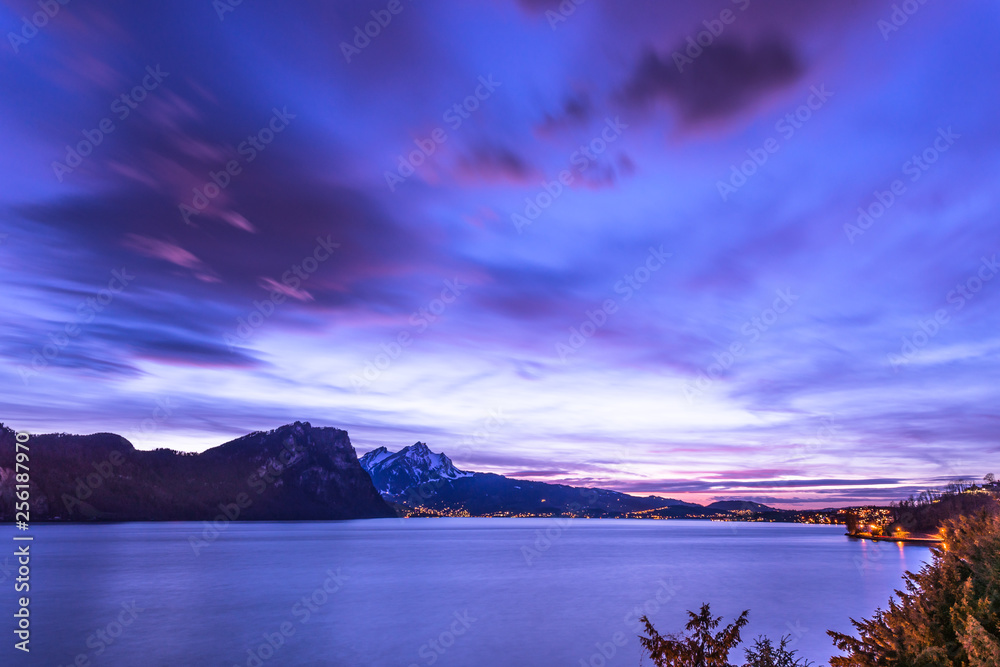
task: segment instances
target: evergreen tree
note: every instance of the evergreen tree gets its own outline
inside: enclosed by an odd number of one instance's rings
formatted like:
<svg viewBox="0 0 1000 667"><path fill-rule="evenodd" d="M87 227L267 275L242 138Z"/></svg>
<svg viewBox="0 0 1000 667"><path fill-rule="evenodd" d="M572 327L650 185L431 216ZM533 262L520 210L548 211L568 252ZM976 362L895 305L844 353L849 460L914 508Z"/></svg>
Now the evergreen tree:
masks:
<svg viewBox="0 0 1000 667"><path fill-rule="evenodd" d="M934 550L933 561L915 574L905 575L906 592L896 591L898 598L890 600L888 609L876 611L872 619L852 622L858 633L858 637L830 631L836 646L848 655L831 658L831 667L1000 667L1000 515L985 513L948 521L943 528L944 544Z"/></svg>
<svg viewBox="0 0 1000 667"><path fill-rule="evenodd" d="M788 637L782 637L779 644L775 646L769 638L761 636L755 639L753 647L745 649L746 655L746 661L743 667L810 667L811 663L804 659L799 659L795 657L796 650L787 649Z"/></svg>
<svg viewBox="0 0 1000 667"><path fill-rule="evenodd" d="M703 604L699 613L688 611L689 621L686 625L687 636L670 635L661 637L646 616L641 617L648 636L640 636L641 645L650 655L656 667L736 667L728 662L729 652L741 642L740 630L748 623L748 610L743 611L737 619L718 633L714 632L720 624L722 617L712 617L709 604Z"/></svg>

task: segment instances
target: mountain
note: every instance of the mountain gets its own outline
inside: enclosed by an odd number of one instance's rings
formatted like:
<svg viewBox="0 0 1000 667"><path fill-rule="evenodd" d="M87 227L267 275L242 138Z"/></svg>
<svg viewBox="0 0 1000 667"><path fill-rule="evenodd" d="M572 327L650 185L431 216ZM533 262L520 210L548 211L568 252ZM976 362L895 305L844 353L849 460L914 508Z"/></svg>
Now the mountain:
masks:
<svg viewBox="0 0 1000 667"><path fill-rule="evenodd" d="M474 473L468 477L420 487L412 487L392 498L395 502L442 512L446 511L463 510L472 515L521 514L539 515L563 513L597 517L607 517L668 507L685 507L690 505L682 501L653 496L637 497L615 491L515 479L491 473Z"/></svg>
<svg viewBox="0 0 1000 667"><path fill-rule="evenodd" d="M394 495L406 489L424 484L467 477L473 474L457 469L446 455L431 452L425 443L418 442L395 453L391 453L383 446L364 455L360 461L361 465L369 474L376 488L380 493Z"/></svg>
<svg viewBox="0 0 1000 667"><path fill-rule="evenodd" d="M711 503L706 507L709 509L726 511L741 510L747 510L755 512L772 512L777 510L769 506L754 502L739 500L730 500L726 501L719 501Z"/></svg>
<svg viewBox="0 0 1000 667"><path fill-rule="evenodd" d="M243 520L319 520L388 517L395 516L362 468L345 430L312 427L308 422L297 422L266 432L255 432L195 455L168 450L140 451L120 435L102 433L85 436L61 434L32 435L28 441L31 521L86 520L123 521L172 520L211 520L222 515ZM14 521L15 493L15 433L0 423L0 521Z"/></svg>
<svg viewBox="0 0 1000 667"><path fill-rule="evenodd" d="M670 507L701 507L684 501L653 496L642 498L614 491L514 479L491 473L466 472L457 469L445 454L431 452L425 444L419 442L396 453L389 452L385 447L380 447L361 457L361 466L371 474L374 485L388 501L403 506L403 512L419 509L442 513L467 513L473 515L561 514L571 513L589 516L618 516L631 512L640 512Z"/></svg>

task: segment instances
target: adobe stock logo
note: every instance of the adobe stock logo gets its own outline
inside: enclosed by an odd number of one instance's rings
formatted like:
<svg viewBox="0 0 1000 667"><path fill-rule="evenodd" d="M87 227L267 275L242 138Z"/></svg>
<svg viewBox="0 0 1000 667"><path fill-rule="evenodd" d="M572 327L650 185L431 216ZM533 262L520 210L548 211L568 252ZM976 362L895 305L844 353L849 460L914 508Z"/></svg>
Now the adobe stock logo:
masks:
<svg viewBox="0 0 1000 667"><path fill-rule="evenodd" d="M856 238L863 235L897 203L908 191L907 185L900 177L892 181L885 190L876 189L868 203L858 208L855 224L845 223L843 228L848 241L853 245ZM946 152L950 150L961 136L949 128L939 128L936 138L922 150L913 154L901 167L902 174L909 177L909 183L917 183Z"/></svg>
<svg viewBox="0 0 1000 667"><path fill-rule="evenodd" d="M395 16L401 13L405 9L400 0L390 0L385 8L371 11L372 20L361 26L355 26L352 43L341 41L339 47L348 65L354 56L360 55L361 51L368 47L373 39L379 36L385 28L389 26Z"/></svg>
<svg viewBox="0 0 1000 667"><path fill-rule="evenodd" d="M49 334L49 342L31 351L30 366L21 365L18 369L19 374L25 384L28 384L30 378L38 375L50 366L50 363L60 356L71 343L85 331L85 326L94 321L126 288L137 276L128 272L125 266L118 270L112 270L106 289L102 289L78 303L73 317L64 324L62 331Z"/></svg>
<svg viewBox="0 0 1000 667"><path fill-rule="evenodd" d="M272 278L262 277L257 284L268 292L268 297L261 301L253 300L251 309L242 317L236 317L237 325L232 333L224 333L223 339L231 353L244 344L277 312L279 306L289 298L304 302L313 300L313 295L302 286L342 245L332 241L332 235L316 237L317 243L312 252L283 273L280 282Z"/></svg>
<svg viewBox="0 0 1000 667"><path fill-rule="evenodd" d="M63 182L65 175L73 172L82 165L85 159L93 153L96 147L102 144L106 137L115 131L116 125L109 115L103 118L91 129L84 129L79 132L84 138L75 144L65 146L65 157L63 162L55 161L52 164L53 171L58 181ZM161 64L154 66L147 66L143 77L134 87L114 98L109 106L109 110L121 121L125 121L153 91L157 89L170 73L162 71Z"/></svg>
<svg viewBox="0 0 1000 667"><path fill-rule="evenodd" d="M555 9L546 10L545 15L550 27L553 31L557 29L560 23L566 22L576 11L578 6L584 3L587 0L562 0Z"/></svg>
<svg viewBox="0 0 1000 667"><path fill-rule="evenodd" d="M525 206L522 213L512 213L510 219L519 235L524 229L532 224L570 187L575 183L576 178L571 170L565 169L559 173L557 178L550 182L542 181L542 189L533 196L525 197ZM586 144L582 144L570 156L569 162L580 175L586 172L609 149L610 145L617 141L628 126L617 115L613 121L609 116L599 134Z"/></svg>
<svg viewBox="0 0 1000 667"><path fill-rule="evenodd" d="M244 165L252 163L289 125L291 120L297 117L284 106L280 111L277 107L272 108L272 115L261 129L245 138L237 147L237 152L243 159L243 164L237 159L230 160L217 172L209 171L209 178L199 187L194 187L190 204L179 203L179 211L185 223L192 225L191 217L198 215L208 208L209 204L230 186L234 177L242 173ZM253 231L252 225L241 216L229 220L247 231Z"/></svg>
<svg viewBox="0 0 1000 667"><path fill-rule="evenodd" d="M237 6L242 4L243 0L213 0L212 5L218 15L220 22L224 21L226 13L233 12Z"/></svg>
<svg viewBox="0 0 1000 667"><path fill-rule="evenodd" d="M689 404L693 403L695 397L699 396L722 379L756 342L780 320L783 315L789 312L800 298L789 288L775 290L776 297L770 307L765 308L757 315L744 322L739 331L747 340L737 339L720 352L713 352L715 362L708 365L704 370L700 371L695 379L685 382L683 392Z"/></svg>
<svg viewBox="0 0 1000 667"><path fill-rule="evenodd" d="M950 321L951 316L947 308L939 308L929 318L918 320L918 327L908 335L902 337L899 353L886 355L890 368L898 373L901 367L912 362L930 343ZM978 270L957 285L946 294L946 302L952 305L955 313L962 310L1000 271L996 253L989 258L981 256Z"/></svg>
<svg viewBox="0 0 1000 667"><path fill-rule="evenodd" d="M41 9L28 17L22 17L22 23L19 34L12 31L8 33L7 37L15 54L19 53L20 47L36 36L41 28L45 27L51 19L55 17L60 11L62 6L69 4L70 0L39 0L38 5Z"/></svg>
<svg viewBox="0 0 1000 667"><path fill-rule="evenodd" d="M615 293L623 295L621 302L613 298L605 299L597 309L585 311L585 318L577 325L569 328L570 335L565 342L557 342L555 346L556 354L562 363L567 363L569 357L577 352L608 323L610 317L619 312L621 306L629 301L666 263L673 255L664 251L662 243L659 247L651 246L645 260L615 283L613 289Z"/></svg>
<svg viewBox="0 0 1000 667"><path fill-rule="evenodd" d="M917 13L928 0L905 0L904 2L892 5L893 10L887 19L880 19L876 24L884 40L888 41L893 33L898 31L908 22L911 17Z"/></svg>
<svg viewBox="0 0 1000 667"><path fill-rule="evenodd" d="M350 381L356 393L363 391L382 376L402 355L405 349L409 348L417 338L429 329L431 325L440 320L447 309L458 300L469 285L463 283L458 276L452 280L444 280L442 288L438 296L411 314L408 321L411 328L399 330L391 340L380 345L380 351L366 362L360 373L355 373L350 376Z"/></svg>
<svg viewBox="0 0 1000 667"><path fill-rule="evenodd" d="M674 51L672 55L673 60L679 72L683 73L686 65L692 65L696 59L703 55L705 49L711 46L723 33L728 25L734 24L738 15L732 10L727 8L721 11L717 18L704 20L701 24L706 28L693 36L687 36L687 47L682 51ZM737 5L741 11L745 11L749 6L751 0L732 0L733 4Z"/></svg>
<svg viewBox="0 0 1000 667"><path fill-rule="evenodd" d="M729 178L718 180L716 186L722 201L726 201L741 188L770 160L771 156L779 152L783 144L775 136L770 136L757 148L746 149L747 158L738 164L731 164ZM774 126L775 131L780 134L785 143L790 141L819 110L823 108L834 94L826 88L825 84L810 87L810 93L804 102L776 122Z"/></svg>
<svg viewBox="0 0 1000 667"><path fill-rule="evenodd" d="M384 177L390 191L395 193L397 186L414 174L418 168L426 162L449 137L447 131L442 127L435 127L425 139L414 138L413 143L416 148L405 155L397 155L397 165L395 171L384 171ZM478 84L472 92L461 101L450 106L442 113L442 119L453 130L457 130L481 107L482 103L488 100L502 83L493 79L493 74L478 77Z"/></svg>

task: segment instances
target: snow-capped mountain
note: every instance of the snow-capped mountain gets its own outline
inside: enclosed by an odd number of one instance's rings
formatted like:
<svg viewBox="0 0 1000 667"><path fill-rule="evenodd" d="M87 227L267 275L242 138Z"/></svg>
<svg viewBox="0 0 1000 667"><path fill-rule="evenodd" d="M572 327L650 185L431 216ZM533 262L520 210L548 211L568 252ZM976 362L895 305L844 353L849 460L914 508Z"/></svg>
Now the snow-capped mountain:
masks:
<svg viewBox="0 0 1000 667"><path fill-rule="evenodd" d="M408 489L429 482L436 482L471 477L473 473L459 470L445 454L432 452L425 443L418 442L395 453L389 452L386 447L380 447L364 455L360 460L361 465L369 474L377 490L381 493L393 496L401 494Z"/></svg>
<svg viewBox="0 0 1000 667"><path fill-rule="evenodd" d="M361 467L368 472L376 489L388 500L404 508L419 508L432 511L467 511L471 516L512 515L542 515L566 512L580 513L590 516L617 516L627 512L658 510L674 508L684 515L688 508L700 511L706 509L697 504L653 496L642 498L610 490L574 487L565 485L510 478L492 473L468 472L457 469L445 454L432 453L424 443L419 442L394 453L381 446L360 458Z"/></svg>

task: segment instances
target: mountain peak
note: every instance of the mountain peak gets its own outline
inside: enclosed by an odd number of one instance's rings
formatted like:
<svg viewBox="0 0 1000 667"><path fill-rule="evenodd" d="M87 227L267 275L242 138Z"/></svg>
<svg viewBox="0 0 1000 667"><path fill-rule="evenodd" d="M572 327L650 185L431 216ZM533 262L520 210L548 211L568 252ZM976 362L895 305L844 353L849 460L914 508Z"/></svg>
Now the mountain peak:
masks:
<svg viewBox="0 0 1000 667"><path fill-rule="evenodd" d="M252 450L261 448L270 449L295 446L300 449L314 451L331 451L343 449L345 445L352 449L347 432L333 427L314 427L308 422L297 421L282 425L267 431L256 431L227 442L215 449L226 451L248 448Z"/></svg>
<svg viewBox="0 0 1000 667"><path fill-rule="evenodd" d="M362 467L368 472L379 491L386 494L393 495L404 489L430 482L458 479L473 474L457 469L445 453L435 453L424 442L418 442L392 454L383 446L366 454L361 460Z"/></svg>
<svg viewBox="0 0 1000 667"><path fill-rule="evenodd" d="M208 520L219 512L216 508L244 494L253 495L252 504L240 504L238 520L323 520L388 517L394 515L361 466L346 431L299 422L252 433L196 454L163 449L140 451L119 435L104 433L81 436L56 433L32 435L31 444L32 462L48 473L32 479L32 517L39 515L42 520ZM5 473L14 469L14 446L8 447L6 431L0 430L0 520L11 521L14 514L14 475ZM96 470L101 472L101 485L91 484L91 491L78 498L72 484Z"/></svg>
<svg viewBox="0 0 1000 667"><path fill-rule="evenodd" d="M404 456L410 459L425 460L429 462L435 455L434 454L425 443L419 441L413 445L404 448L398 453L400 456ZM444 456L442 453L440 456Z"/></svg>
<svg viewBox="0 0 1000 667"><path fill-rule="evenodd" d="M392 455L385 446L381 446L361 456L360 463L367 473L377 464L386 458Z"/></svg>

